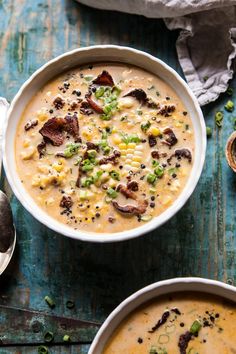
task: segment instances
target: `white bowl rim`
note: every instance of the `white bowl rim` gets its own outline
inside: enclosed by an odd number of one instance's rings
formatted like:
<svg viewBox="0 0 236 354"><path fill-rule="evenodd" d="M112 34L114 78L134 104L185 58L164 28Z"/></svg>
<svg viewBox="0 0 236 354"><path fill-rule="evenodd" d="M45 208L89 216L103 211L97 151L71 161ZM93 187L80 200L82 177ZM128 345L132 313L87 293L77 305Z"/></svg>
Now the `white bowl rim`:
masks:
<svg viewBox="0 0 236 354"><path fill-rule="evenodd" d="M177 285L185 285L198 284L207 286L211 287L212 286L217 287L224 290L234 292L235 294L235 303L236 301L236 287L225 283L221 281L210 279L198 277L177 277L179 278L174 278L158 281L147 286L139 290L132 294L120 303L110 314L103 323L96 335L89 349L88 354L98 354L94 352L100 340L103 336L105 331L111 324L114 320L118 314L131 304L135 299L142 298L146 294L152 291L152 290L161 288L166 286ZM210 291L204 290L199 290L199 292L213 295ZM134 309L127 312L127 313L119 323L121 323ZM189 286L189 290L179 290L176 292L191 292L191 288ZM146 302L145 298L137 307L137 308ZM171 292L167 290L165 293L160 295L171 294L173 290ZM228 295L225 295L226 300ZM220 296L224 298L224 295Z"/></svg>
<svg viewBox="0 0 236 354"><path fill-rule="evenodd" d="M33 73L22 85L12 101L3 128L3 164L6 175L14 194L26 210L35 218L50 229L58 233L71 238L79 240L98 243L119 242L135 238L145 234L161 226L176 214L183 206L187 201L193 192L198 182L204 165L206 149L206 128L204 118L198 102L196 98L187 84L174 69L161 60L143 51L135 49L131 47L106 44L108 45L97 45L79 48L66 52L47 62ZM201 131L201 148L202 152L198 162L199 168L191 179L191 184L182 199L183 191L177 199L178 204L173 204L157 217L141 226L120 232L110 233L104 233L88 232L80 230L75 230L66 225L58 222L53 218L47 215L38 215L27 199L28 192L25 193L25 199L23 199L20 191L16 188L14 180L8 167L6 152L7 141L6 137L6 133L9 120L14 107L26 88L30 84L33 79L39 75L48 67L55 64L62 59L68 57L72 56L76 53L83 52L88 52L97 49L114 49L120 51L128 51L133 54L145 57L156 62L172 75L183 86L192 102L197 115L199 119L199 124ZM41 210L38 205L36 209Z"/></svg>

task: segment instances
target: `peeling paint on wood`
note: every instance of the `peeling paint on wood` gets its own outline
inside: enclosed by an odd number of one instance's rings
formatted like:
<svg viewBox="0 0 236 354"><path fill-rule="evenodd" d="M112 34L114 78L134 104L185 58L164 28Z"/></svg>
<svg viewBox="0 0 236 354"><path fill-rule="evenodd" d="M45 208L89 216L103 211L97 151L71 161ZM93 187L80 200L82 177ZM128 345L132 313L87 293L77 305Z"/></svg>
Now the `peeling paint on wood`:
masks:
<svg viewBox="0 0 236 354"><path fill-rule="evenodd" d="M117 244L96 245L79 242L62 237L49 230L39 223L23 209L14 196L11 201L17 229L17 245L15 254L10 266L0 280L0 305L19 307L82 320L102 322L114 307L127 296L142 287L158 280L179 276L202 276L236 284L236 239L235 235L236 195L236 176L228 167L224 157L224 146L228 136L233 129L232 114L225 113L222 130L214 126L214 113L221 109L228 98L223 94L218 101L207 106L204 110L206 121L213 129L213 137L208 141L207 156L202 177L193 195L180 212L170 221L154 232L138 239ZM71 0L36 0L32 1L20 0L0 0L0 95L11 99L29 75L48 60L68 50L87 45L107 43L125 45L144 50L160 58L182 74L176 55L175 46L177 32L169 32L162 21L112 12L100 11L82 6ZM58 346L50 348L50 353L87 353L89 345L78 345L70 347ZM0 353L36 353L36 346L28 347L1 347ZM57 304L54 310L49 310L44 301L44 295L51 295ZM76 306L72 311L66 308L66 300L73 300ZM6 330L18 320L12 316L6 325ZM91 342L91 333L87 333L87 340ZM0 321L4 317L0 311ZM232 85L236 86L235 78Z"/></svg>

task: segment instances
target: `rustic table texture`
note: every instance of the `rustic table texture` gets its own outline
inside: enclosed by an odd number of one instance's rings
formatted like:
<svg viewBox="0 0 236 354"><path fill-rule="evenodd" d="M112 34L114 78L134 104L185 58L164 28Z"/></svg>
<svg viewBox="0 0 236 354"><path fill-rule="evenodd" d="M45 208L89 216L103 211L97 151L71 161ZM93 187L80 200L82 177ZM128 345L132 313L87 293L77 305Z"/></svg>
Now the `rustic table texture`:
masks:
<svg viewBox="0 0 236 354"><path fill-rule="evenodd" d="M17 244L15 253L8 269L0 278L0 353L36 353L38 345L44 341L44 333L51 330L55 333L54 343L49 347L50 353L86 353L97 329L112 310L130 294L144 286L162 279L183 276L200 276L219 280L236 285L236 239L235 235L236 193L236 177L228 167L224 155L224 147L228 136L234 128L234 116L226 112L221 130L215 126L214 115L216 111L221 110L228 97L224 94L218 100L203 109L207 125L212 127L213 134L208 143L205 167L198 185L191 198L178 214L162 227L147 235L134 240L116 244L93 244L78 242L54 233L35 220L20 204L12 194L5 178L2 178L2 186L10 196L17 230ZM113 44L126 45L143 50L161 59L183 75L176 56L175 43L178 33L167 30L162 20L158 20L112 12L101 11L82 6L72 0L0 0L0 95L11 100L24 81L39 67L52 58L70 49L97 44ZM44 300L45 295L51 296L57 305L51 310ZM70 333L72 341L69 345L63 345L62 336L66 333ZM75 301L74 309L68 309L66 305L68 300ZM235 79L230 86L235 85Z"/></svg>

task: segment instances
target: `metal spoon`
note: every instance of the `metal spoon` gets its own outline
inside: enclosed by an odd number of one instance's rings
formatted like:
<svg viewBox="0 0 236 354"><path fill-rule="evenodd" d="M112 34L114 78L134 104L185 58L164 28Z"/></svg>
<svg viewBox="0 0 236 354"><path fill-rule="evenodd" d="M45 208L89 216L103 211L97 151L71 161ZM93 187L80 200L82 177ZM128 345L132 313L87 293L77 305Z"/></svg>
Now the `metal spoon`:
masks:
<svg viewBox="0 0 236 354"><path fill-rule="evenodd" d="M9 263L14 251L16 240L16 235L15 228L13 223L13 219L11 207L8 199L6 195L0 190L0 276L6 268ZM9 105L5 99L0 97L0 172L1 174L2 156L1 150L2 142L2 131L1 127L6 115Z"/></svg>

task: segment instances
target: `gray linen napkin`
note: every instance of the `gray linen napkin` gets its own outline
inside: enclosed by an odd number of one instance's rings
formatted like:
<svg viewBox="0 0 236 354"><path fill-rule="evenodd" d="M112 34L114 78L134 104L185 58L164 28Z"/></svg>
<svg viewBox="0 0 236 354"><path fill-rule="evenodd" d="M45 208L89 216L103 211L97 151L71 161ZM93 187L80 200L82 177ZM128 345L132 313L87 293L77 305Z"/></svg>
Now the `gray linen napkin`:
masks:
<svg viewBox="0 0 236 354"><path fill-rule="evenodd" d="M140 14L152 18L164 18L166 24L169 29L181 29L176 45L179 60L185 76L188 83L201 105L204 105L217 99L220 93L225 91L228 86L228 81L233 77L233 60L236 56L236 0L76 0L86 5L97 8L107 10L113 10L136 14Z"/></svg>

